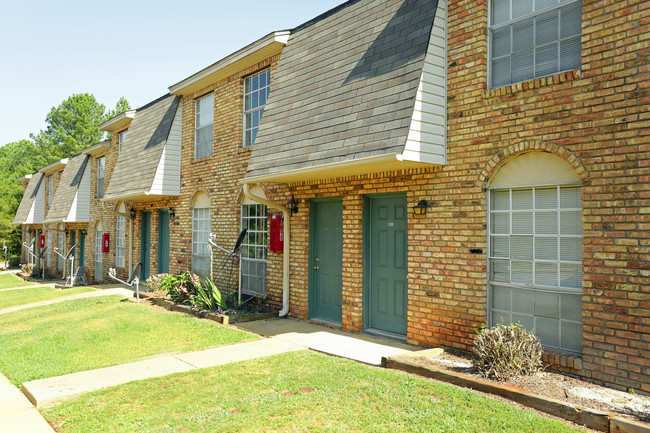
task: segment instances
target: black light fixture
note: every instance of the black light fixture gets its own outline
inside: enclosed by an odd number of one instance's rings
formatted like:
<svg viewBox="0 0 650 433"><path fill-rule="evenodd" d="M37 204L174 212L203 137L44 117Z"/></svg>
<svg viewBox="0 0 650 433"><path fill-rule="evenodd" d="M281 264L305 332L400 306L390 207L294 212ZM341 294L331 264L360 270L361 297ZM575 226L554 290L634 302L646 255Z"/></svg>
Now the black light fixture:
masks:
<svg viewBox="0 0 650 433"><path fill-rule="evenodd" d="M428 207L429 205L428 201L423 199L419 201L417 205L413 207L415 216L416 215L425 215Z"/></svg>
<svg viewBox="0 0 650 433"><path fill-rule="evenodd" d="M175 218L175 212L174 208L170 207L169 210L169 214L170 218Z"/></svg>
<svg viewBox="0 0 650 433"><path fill-rule="evenodd" d="M298 202L295 199L293 193L292 196L290 200L287 205L287 207L289 210L290 215L291 217L294 213L298 213L298 205L297 207Z"/></svg>
<svg viewBox="0 0 650 433"><path fill-rule="evenodd" d="M87 233L85 229L83 229L82 228L81 233L84 237L85 235L86 237Z"/></svg>
<svg viewBox="0 0 650 433"><path fill-rule="evenodd" d="M69 234L69 229L66 227L64 231L66 236Z"/></svg>
<svg viewBox="0 0 650 433"><path fill-rule="evenodd" d="M135 219L136 215L136 212L134 208L132 208L129 210L129 214L131 218L131 219Z"/></svg>

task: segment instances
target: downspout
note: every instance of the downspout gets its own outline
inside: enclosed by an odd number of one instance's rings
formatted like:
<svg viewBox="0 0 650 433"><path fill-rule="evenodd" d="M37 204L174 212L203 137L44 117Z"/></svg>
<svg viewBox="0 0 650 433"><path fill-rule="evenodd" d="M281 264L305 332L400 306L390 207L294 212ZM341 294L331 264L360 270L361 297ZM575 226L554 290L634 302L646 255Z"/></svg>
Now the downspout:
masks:
<svg viewBox="0 0 650 433"><path fill-rule="evenodd" d="M118 211L109 207L107 207L105 202L102 202L102 208L112 213L120 216L125 217L125 219L129 221L129 268L127 269L132 270L133 268L133 220L130 215Z"/></svg>
<svg viewBox="0 0 650 433"><path fill-rule="evenodd" d="M250 190L250 185L244 182L243 187L243 192L244 196L253 201L281 211L283 213L284 221L284 238L283 261L283 305L282 309L279 313L279 317L283 317L287 315L289 311L289 279L290 257L290 216L289 209L279 204L257 196L253 195Z"/></svg>

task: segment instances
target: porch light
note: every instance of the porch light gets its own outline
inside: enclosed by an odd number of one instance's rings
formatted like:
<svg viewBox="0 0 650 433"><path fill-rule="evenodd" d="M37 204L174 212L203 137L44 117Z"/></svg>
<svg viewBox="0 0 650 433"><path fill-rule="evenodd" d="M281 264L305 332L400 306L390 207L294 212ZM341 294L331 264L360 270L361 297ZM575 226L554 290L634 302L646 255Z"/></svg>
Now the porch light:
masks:
<svg viewBox="0 0 650 433"><path fill-rule="evenodd" d="M134 208L132 208L129 210L129 214L131 218L131 219L135 219L136 215L136 212Z"/></svg>
<svg viewBox="0 0 650 433"><path fill-rule="evenodd" d="M83 229L82 228L81 233L84 237L85 235L86 237L87 233L85 229Z"/></svg>
<svg viewBox="0 0 650 433"><path fill-rule="evenodd" d="M428 201L423 199L419 201L417 205L413 207L415 216L416 215L425 215L428 207L429 205Z"/></svg>
<svg viewBox="0 0 650 433"><path fill-rule="evenodd" d="M170 207L169 210L169 214L170 218L175 218L175 212L174 208Z"/></svg>
<svg viewBox="0 0 650 433"><path fill-rule="evenodd" d="M287 208L289 209L289 213L291 217L294 213L298 213L298 208L297 204L299 203L295 200L293 193L292 196L290 200L287 205Z"/></svg>
<svg viewBox="0 0 650 433"><path fill-rule="evenodd" d="M64 231L65 235L67 236L69 233L69 229L66 227Z"/></svg>

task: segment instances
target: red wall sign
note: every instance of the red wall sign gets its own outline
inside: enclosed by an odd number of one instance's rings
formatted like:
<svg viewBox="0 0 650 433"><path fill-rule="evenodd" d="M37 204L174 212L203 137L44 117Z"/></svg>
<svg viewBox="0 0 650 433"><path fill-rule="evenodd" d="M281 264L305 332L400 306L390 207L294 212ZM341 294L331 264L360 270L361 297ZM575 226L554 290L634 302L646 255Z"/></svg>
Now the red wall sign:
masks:
<svg viewBox="0 0 650 433"><path fill-rule="evenodd" d="M284 223L282 215L271 215L270 220L269 247L271 252L278 252L283 251L284 245L284 232L283 227Z"/></svg>
<svg viewBox="0 0 650 433"><path fill-rule="evenodd" d="M110 238L109 233L104 233L102 236L102 253L108 253L109 251L109 246L110 242L109 240Z"/></svg>

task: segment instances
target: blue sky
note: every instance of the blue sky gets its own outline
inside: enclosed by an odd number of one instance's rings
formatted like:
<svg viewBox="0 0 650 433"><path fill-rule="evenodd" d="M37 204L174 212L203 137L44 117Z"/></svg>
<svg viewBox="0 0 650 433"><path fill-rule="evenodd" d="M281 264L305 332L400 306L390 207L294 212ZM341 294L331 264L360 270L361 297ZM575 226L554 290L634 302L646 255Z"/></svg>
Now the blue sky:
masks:
<svg viewBox="0 0 650 433"><path fill-rule="evenodd" d="M157 0L61 1L5 1L0 32L0 146L24 138L45 128L45 118L48 112L73 93L93 93L98 101L113 109L120 96L126 97L135 109L166 93L168 87L235 51L273 31L292 28L344 2L344 0L286 0L271 2L267 0L227 1L188 0L180 1Z"/></svg>

